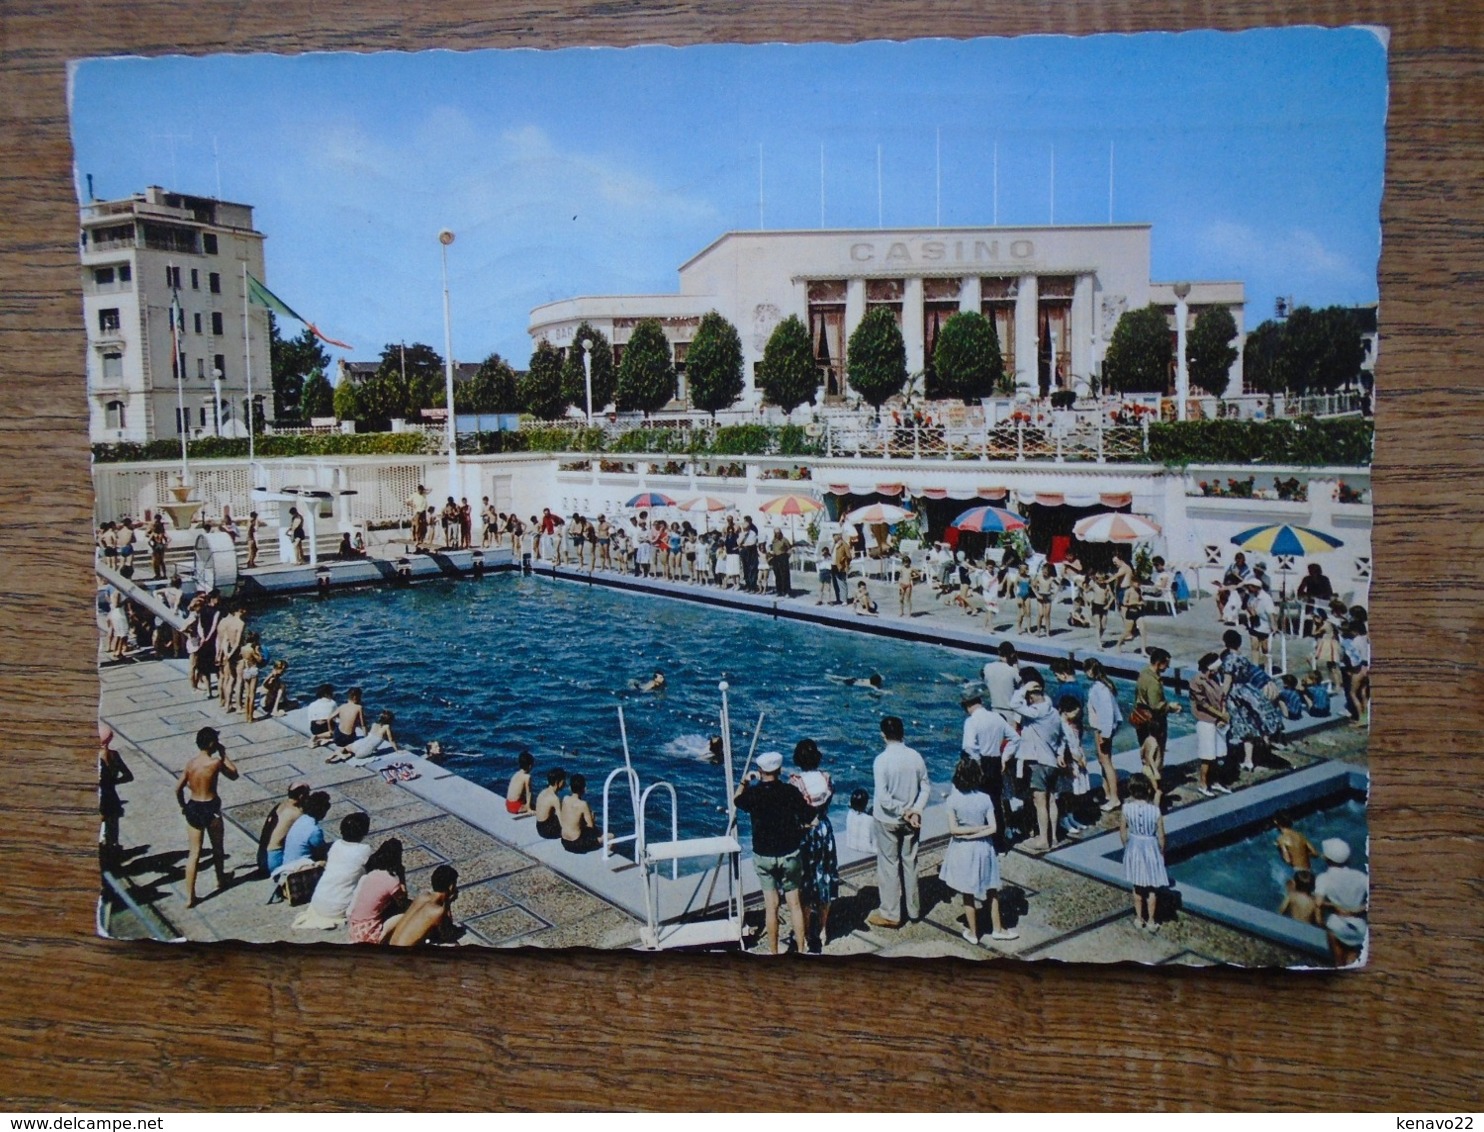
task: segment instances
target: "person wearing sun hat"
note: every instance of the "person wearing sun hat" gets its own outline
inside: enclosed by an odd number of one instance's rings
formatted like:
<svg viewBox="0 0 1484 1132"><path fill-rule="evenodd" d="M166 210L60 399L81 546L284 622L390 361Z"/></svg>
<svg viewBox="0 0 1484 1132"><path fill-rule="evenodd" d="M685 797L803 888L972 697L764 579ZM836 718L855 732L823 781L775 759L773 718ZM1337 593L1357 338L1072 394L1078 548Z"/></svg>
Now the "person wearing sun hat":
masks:
<svg viewBox="0 0 1484 1132"><path fill-rule="evenodd" d="M802 954L807 948L805 926L800 891L803 881L803 869L800 851L806 827L815 819L814 811L799 790L779 778L784 760L782 753L769 750L758 757L756 770L747 773L735 794L736 808L750 815L752 829L753 861L764 896L766 929L770 952L777 955L779 928L778 917L780 892L787 903L794 935L794 945Z"/></svg>
<svg viewBox="0 0 1484 1132"><path fill-rule="evenodd" d="M1334 965L1339 967L1352 965L1359 960L1367 935L1368 890L1369 881L1367 872L1347 866L1352 854L1351 846L1343 838L1333 837L1323 841L1320 848L1328 868L1316 878L1314 895L1320 906Z"/></svg>

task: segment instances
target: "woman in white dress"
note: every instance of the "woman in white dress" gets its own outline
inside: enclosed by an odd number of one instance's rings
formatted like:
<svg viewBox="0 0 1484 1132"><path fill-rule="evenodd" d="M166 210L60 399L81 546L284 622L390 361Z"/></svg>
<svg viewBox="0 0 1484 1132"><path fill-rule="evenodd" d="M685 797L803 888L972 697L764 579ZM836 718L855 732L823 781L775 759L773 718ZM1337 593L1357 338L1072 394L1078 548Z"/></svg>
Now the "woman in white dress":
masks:
<svg viewBox="0 0 1484 1132"><path fill-rule="evenodd" d="M1165 830L1162 813L1154 803L1154 786L1146 775L1136 774L1130 779L1120 818L1120 834L1124 847L1123 857L1126 879L1133 889L1133 901L1137 928L1157 933L1160 925L1155 921L1156 904L1156 890L1170 886L1164 862Z"/></svg>
<svg viewBox="0 0 1484 1132"><path fill-rule="evenodd" d="M966 928L962 934L969 943L978 945L980 941L977 909L988 901L990 910L993 940L1018 939L1018 931L1005 929L1002 923L998 893L1001 883L997 856L991 840L996 830L992 798L980 789L982 778L979 760L966 755L960 759L952 780L953 788L947 799L948 825L951 836L939 873L940 881L963 897Z"/></svg>

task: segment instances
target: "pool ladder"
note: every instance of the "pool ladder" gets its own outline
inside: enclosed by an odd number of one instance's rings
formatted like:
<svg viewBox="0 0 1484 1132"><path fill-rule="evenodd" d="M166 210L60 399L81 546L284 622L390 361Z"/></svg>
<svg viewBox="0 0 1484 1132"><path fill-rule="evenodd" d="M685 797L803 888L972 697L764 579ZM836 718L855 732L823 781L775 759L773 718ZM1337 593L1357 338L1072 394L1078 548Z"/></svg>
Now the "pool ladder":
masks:
<svg viewBox="0 0 1484 1132"><path fill-rule="evenodd" d="M661 779L641 790L641 782L632 764L622 706L618 711L626 763L608 774L603 789L603 835L602 858L606 861L618 856L613 850L616 845L635 843L635 863L642 869L647 923L641 931L641 945L650 950L738 945L742 943L743 901L740 880L740 843L736 837L735 811L732 801L734 791L726 693L728 684L721 682L722 704L723 765L727 781L729 831L722 836L682 839L678 837L678 800L674 785ZM716 870L727 877L725 912L721 917L682 920L678 917L662 923L659 871L668 860L672 883L679 880L679 862L683 859L716 858ZM634 833L620 836L610 833L610 803L613 784L622 776L627 787L634 820ZM647 828L647 813L650 796L661 790L669 793L671 837L668 841L650 841ZM714 875L707 893L707 904L715 883Z"/></svg>

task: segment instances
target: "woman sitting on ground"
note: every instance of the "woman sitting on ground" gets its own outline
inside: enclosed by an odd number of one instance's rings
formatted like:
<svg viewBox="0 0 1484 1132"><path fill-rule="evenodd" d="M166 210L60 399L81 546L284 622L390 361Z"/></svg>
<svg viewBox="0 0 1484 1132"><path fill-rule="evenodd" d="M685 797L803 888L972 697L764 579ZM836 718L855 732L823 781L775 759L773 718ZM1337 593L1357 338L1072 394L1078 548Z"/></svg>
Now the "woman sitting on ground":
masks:
<svg viewBox="0 0 1484 1132"><path fill-rule="evenodd" d="M390 838L379 846L366 861L364 874L357 885L347 910L349 937L352 943L378 944L383 942L394 920L407 906L402 842L396 838Z"/></svg>

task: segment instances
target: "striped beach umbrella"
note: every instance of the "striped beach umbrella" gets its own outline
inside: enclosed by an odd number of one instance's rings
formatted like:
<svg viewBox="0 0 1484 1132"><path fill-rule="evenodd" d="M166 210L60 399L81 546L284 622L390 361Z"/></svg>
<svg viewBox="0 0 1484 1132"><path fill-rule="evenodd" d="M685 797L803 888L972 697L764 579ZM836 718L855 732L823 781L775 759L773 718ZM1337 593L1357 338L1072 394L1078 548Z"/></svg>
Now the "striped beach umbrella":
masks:
<svg viewBox="0 0 1484 1132"><path fill-rule="evenodd" d="M728 510L734 507L733 503L710 496L700 496L683 501L676 505L679 510L690 512L716 512Z"/></svg>
<svg viewBox="0 0 1484 1132"><path fill-rule="evenodd" d="M1074 535L1083 542L1096 543L1133 543L1157 536L1161 531L1159 525L1148 519L1138 515L1113 512L1105 512L1084 518L1074 525Z"/></svg>
<svg viewBox="0 0 1484 1132"><path fill-rule="evenodd" d="M857 508L842 517L841 522L849 524L893 524L904 521L910 517L912 513L895 505L876 503Z"/></svg>
<svg viewBox="0 0 1484 1132"><path fill-rule="evenodd" d="M1244 550L1277 556L1298 557L1328 552L1344 545L1342 540L1318 530L1286 524L1279 524L1252 528L1232 537L1231 543Z"/></svg>
<svg viewBox="0 0 1484 1132"><path fill-rule="evenodd" d="M962 531L985 533L1009 532L1026 528L1027 524L1024 519L1010 511L990 506L979 506L970 509L959 515L950 525Z"/></svg>
<svg viewBox="0 0 1484 1132"><path fill-rule="evenodd" d="M803 516L823 510L823 504L809 497L796 494L789 494L771 499L761 505L759 509L762 513L775 516Z"/></svg>
<svg viewBox="0 0 1484 1132"><path fill-rule="evenodd" d="M676 501L663 493L653 492L645 492L632 497L624 506L628 508L653 508L674 506Z"/></svg>

